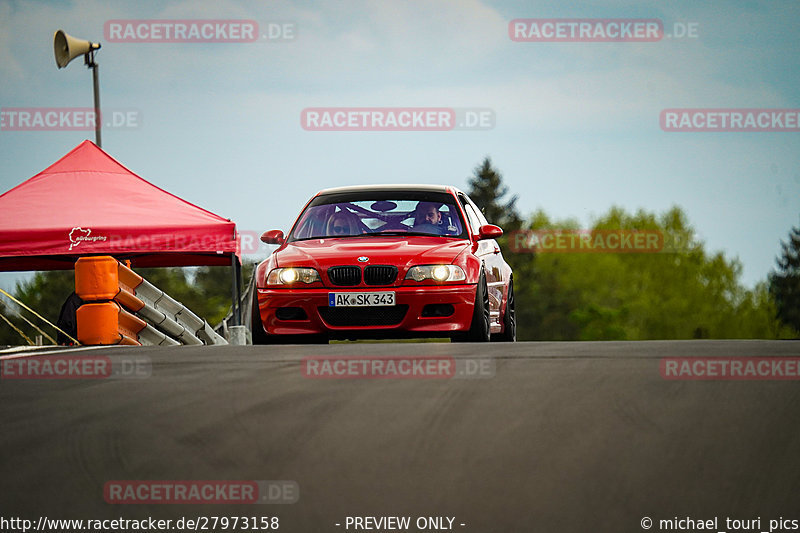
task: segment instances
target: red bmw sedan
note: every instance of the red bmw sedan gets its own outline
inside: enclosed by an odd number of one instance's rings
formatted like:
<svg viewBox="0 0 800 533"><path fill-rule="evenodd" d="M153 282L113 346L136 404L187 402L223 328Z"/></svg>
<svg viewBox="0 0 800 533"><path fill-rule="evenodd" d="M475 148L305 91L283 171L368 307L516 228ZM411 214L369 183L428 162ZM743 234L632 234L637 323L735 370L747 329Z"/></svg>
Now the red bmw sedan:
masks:
<svg viewBox="0 0 800 533"><path fill-rule="evenodd" d="M453 341L516 341L513 277L495 239L502 235L502 228L489 224L479 209L464 193L452 186L412 185L382 185L323 189L307 203L287 236L280 230L267 231L261 238L263 242L280 246L257 267L255 275L257 298L253 298L252 331L254 344L324 342L334 338L450 337Z"/></svg>

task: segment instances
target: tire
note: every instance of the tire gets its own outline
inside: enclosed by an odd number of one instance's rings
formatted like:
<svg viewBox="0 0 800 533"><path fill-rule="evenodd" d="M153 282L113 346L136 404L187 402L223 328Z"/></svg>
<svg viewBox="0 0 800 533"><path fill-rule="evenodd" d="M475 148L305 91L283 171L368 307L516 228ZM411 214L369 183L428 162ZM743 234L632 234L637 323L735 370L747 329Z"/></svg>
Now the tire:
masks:
<svg viewBox="0 0 800 533"><path fill-rule="evenodd" d="M509 282L508 294L506 300L506 307L503 322L503 332L492 336L492 340L503 342L516 342L516 324L515 301L513 285L513 277Z"/></svg>
<svg viewBox="0 0 800 533"><path fill-rule="evenodd" d="M458 342L488 342L491 340L490 327L490 314L488 288L484 273L482 270L477 287L473 315L470 329L466 332L453 336L452 340Z"/></svg>
<svg viewBox="0 0 800 533"><path fill-rule="evenodd" d="M251 328L252 345L260 345L271 344L269 336L264 329L258 305L258 297L254 279L253 293L252 296Z"/></svg>

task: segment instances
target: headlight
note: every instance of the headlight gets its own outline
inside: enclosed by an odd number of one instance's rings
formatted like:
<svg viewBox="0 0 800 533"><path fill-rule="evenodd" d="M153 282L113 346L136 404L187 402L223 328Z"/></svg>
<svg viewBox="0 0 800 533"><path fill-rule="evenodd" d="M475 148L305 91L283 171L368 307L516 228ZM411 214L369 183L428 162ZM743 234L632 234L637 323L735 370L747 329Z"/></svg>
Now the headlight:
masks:
<svg viewBox="0 0 800 533"><path fill-rule="evenodd" d="M272 270L267 277L267 285L289 285L302 282L308 284L320 281L320 277L317 271L312 268L293 267L291 268L277 268Z"/></svg>
<svg viewBox="0 0 800 533"><path fill-rule="evenodd" d="M465 271L456 265L425 265L412 267L408 272L405 279L419 282L430 279L439 282L445 282L462 281L466 279Z"/></svg>

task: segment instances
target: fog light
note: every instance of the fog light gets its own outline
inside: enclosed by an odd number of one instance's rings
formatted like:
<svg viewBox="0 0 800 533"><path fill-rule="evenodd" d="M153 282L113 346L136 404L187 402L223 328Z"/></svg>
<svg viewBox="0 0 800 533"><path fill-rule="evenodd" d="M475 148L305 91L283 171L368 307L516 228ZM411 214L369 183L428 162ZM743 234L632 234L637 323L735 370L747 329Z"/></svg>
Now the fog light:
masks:
<svg viewBox="0 0 800 533"><path fill-rule="evenodd" d="M450 316L454 314L455 310L454 306L451 304L428 304L424 306L421 315L423 317L446 317Z"/></svg>

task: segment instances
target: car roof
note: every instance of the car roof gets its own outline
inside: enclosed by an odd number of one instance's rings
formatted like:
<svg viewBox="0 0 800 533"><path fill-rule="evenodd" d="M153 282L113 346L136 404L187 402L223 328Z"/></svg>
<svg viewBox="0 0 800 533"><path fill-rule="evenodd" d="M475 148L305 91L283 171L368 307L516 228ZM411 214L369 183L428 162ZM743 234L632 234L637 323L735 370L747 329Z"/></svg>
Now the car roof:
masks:
<svg viewBox="0 0 800 533"><path fill-rule="evenodd" d="M317 193L317 196L332 194L355 192L380 191L404 191L437 192L444 192L457 193L461 192L458 188L451 186L443 185L421 184L374 184L370 185L361 185L340 187L324 189Z"/></svg>

